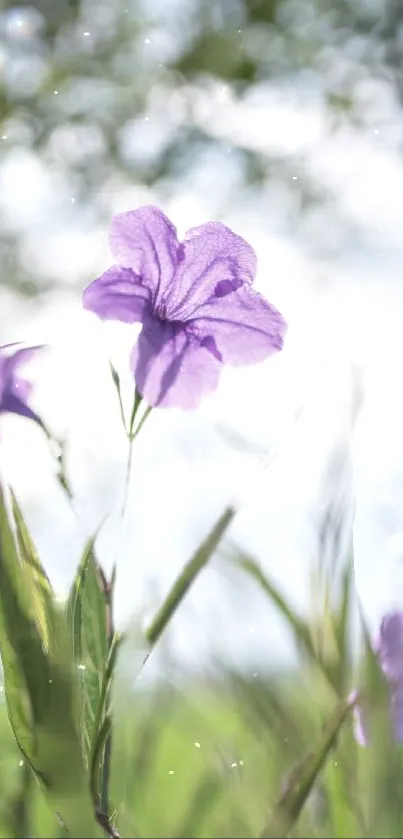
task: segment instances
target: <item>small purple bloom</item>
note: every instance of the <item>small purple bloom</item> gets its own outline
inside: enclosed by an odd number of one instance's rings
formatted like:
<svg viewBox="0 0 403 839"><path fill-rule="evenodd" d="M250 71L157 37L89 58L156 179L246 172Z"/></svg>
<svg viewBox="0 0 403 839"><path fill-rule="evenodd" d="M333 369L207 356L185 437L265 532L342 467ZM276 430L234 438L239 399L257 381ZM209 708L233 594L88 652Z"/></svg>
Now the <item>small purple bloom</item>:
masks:
<svg viewBox="0 0 403 839"><path fill-rule="evenodd" d="M42 422L35 412L29 407L28 402L31 393L32 387L31 383L24 378L19 377L19 368L33 357L42 347L20 348L9 354L8 350L20 344L10 344L8 345L0 346L0 414L7 413L12 413L20 415L33 420L42 426Z"/></svg>
<svg viewBox="0 0 403 839"><path fill-rule="evenodd" d="M282 348L286 324L280 313L252 288L256 267L256 255L249 244L221 223L211 222L188 231L183 243L179 243L175 227L157 207L146 206L121 214L113 219L110 234L110 245L116 264L89 285L83 293L83 305L103 319L119 320L128 323L142 322L142 329L131 358L131 365L138 390L151 406L196 408L204 394L216 389L223 364L238 365L258 362Z"/></svg>
<svg viewBox="0 0 403 839"><path fill-rule="evenodd" d="M397 742L403 742L403 612L395 612L386 615L381 622L379 635L374 647L382 671L388 687L389 706L394 737ZM358 742L364 746L368 744L368 715L362 705L356 705L354 710L355 724L355 735Z"/></svg>

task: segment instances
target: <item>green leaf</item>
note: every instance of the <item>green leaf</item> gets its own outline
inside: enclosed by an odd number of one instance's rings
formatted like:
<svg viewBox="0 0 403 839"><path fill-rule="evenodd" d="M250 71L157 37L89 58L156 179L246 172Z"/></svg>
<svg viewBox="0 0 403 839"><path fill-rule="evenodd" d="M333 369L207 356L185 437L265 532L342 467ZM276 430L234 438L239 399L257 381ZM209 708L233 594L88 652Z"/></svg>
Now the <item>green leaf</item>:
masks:
<svg viewBox="0 0 403 839"><path fill-rule="evenodd" d="M334 632L339 654L338 678L340 689L347 689L351 660L349 638L348 634L350 626L351 608L354 573L353 559L351 557L345 567L341 582L341 601L334 620Z"/></svg>
<svg viewBox="0 0 403 839"><path fill-rule="evenodd" d="M94 554L95 537L87 543L67 602L67 614L72 634L74 658L80 682L79 695L83 749L85 764L89 768L95 741L98 735L97 722L108 658L109 634L111 623L111 615L108 584Z"/></svg>
<svg viewBox="0 0 403 839"><path fill-rule="evenodd" d="M126 422L124 408L122 399L120 378L118 373L112 362L109 362L112 379L118 397L119 409L120 414L123 426L125 430L126 434L129 434L126 426Z"/></svg>
<svg viewBox="0 0 403 839"><path fill-rule="evenodd" d="M51 628L51 617L54 606L53 591L49 580L37 554L36 549L13 491L11 489L12 509L16 531L18 548L22 564L26 572L25 577L29 596L31 600L36 622L45 647L49 648L49 632Z"/></svg>
<svg viewBox="0 0 403 839"><path fill-rule="evenodd" d="M64 613L57 608L52 596L50 586L35 551L16 499L12 495L12 506L16 515L15 527L17 538L14 537L2 490L0 490L0 649L4 672L5 690L9 717L18 744L26 760L40 782L50 805L75 837L97 836L99 830L95 823L83 762L75 715L76 702L71 652Z"/></svg>
<svg viewBox="0 0 403 839"><path fill-rule="evenodd" d="M325 772L325 783L326 797L330 821L332 826L333 835L341 839L351 839L362 835L362 826L359 821L358 801L358 789L354 788L354 778L343 761L328 761Z"/></svg>
<svg viewBox="0 0 403 839"><path fill-rule="evenodd" d="M112 726L110 704L112 685L119 650L123 639L116 632L110 642L108 658L102 683L97 713L94 725L94 732L90 763L90 779L91 791L93 800L104 815L107 815L108 808L107 803L109 779L109 760L110 756L107 752L109 740L109 748Z"/></svg>
<svg viewBox="0 0 403 839"><path fill-rule="evenodd" d="M201 571L207 564L233 519L235 515L235 510L229 506L220 517L209 534L184 567L176 579L158 612L146 632L146 636L151 648L155 645L190 588Z"/></svg>
<svg viewBox="0 0 403 839"><path fill-rule="evenodd" d="M260 587L275 605L286 620L291 629L294 633L297 641L303 648L308 655L310 659L317 663L323 670L323 663L318 656L307 624L288 604L284 597L264 573L258 563L250 557L245 555L240 555L234 560L240 567L257 582Z"/></svg>
<svg viewBox="0 0 403 839"><path fill-rule="evenodd" d="M222 786L219 779L207 772L198 782L194 790L193 796L190 800L184 816L179 824L177 829L174 834L177 839L188 839L193 836L199 836L203 830L203 824L211 811L222 791Z"/></svg>
<svg viewBox="0 0 403 839"><path fill-rule="evenodd" d="M349 698L339 702L332 715L325 726L321 738L317 744L293 771L286 785L285 790L274 808L270 822L260 835L261 839L271 839L275 837L287 837L297 820L319 774L322 769L329 754L335 744L338 735L353 706L355 700Z"/></svg>
<svg viewBox="0 0 403 839"><path fill-rule="evenodd" d="M30 819L32 802L32 796L34 777L29 765L26 762L22 768L18 786L11 799L3 810L1 826L3 829L7 829L7 834L11 837L17 837L20 839L32 835L32 828Z"/></svg>

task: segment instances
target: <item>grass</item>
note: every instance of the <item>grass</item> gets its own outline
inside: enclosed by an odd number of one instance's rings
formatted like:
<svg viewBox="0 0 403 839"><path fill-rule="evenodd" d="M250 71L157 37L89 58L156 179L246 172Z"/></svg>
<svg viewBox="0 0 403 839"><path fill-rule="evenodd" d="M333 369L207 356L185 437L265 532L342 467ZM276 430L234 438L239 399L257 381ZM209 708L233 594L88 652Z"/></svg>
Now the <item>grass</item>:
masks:
<svg viewBox="0 0 403 839"><path fill-rule="evenodd" d="M112 768L111 800L117 812L116 822L122 837L258 837L292 770L320 736L323 723L334 706L334 698L320 680L303 679L303 671L254 677L230 673L216 682L183 684L180 690L167 685L128 696L123 685L116 685L114 744ZM302 837L398 836L397 803L400 793L401 759L398 747L394 746L394 762L389 764L389 775L381 786L373 752L356 746L349 723L343 731L290 836ZM35 836L48 837L63 834L35 782L29 779L29 789L3 704L0 714L0 836ZM388 817L369 820L375 804L369 797L374 785L385 802L389 802Z"/></svg>

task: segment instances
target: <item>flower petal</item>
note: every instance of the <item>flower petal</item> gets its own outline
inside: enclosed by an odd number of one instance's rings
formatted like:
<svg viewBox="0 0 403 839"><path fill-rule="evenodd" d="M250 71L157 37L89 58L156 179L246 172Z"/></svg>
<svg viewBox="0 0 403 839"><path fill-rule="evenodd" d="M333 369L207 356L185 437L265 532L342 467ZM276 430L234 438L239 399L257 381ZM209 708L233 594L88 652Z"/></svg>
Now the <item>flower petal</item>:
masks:
<svg viewBox="0 0 403 839"><path fill-rule="evenodd" d="M12 354L3 358L3 374L6 380L11 379L22 365L30 361L32 357L34 357L37 352L44 349L44 344L32 347L23 347ZM9 344L11 345L6 345L0 348L0 350L7 349L13 346L17 346L17 344Z"/></svg>
<svg viewBox="0 0 403 839"><path fill-rule="evenodd" d="M187 232L183 248L183 256L175 275L175 281L170 291L167 307L168 316L172 319L184 321L193 316L198 307L214 296L218 298L229 290L233 290L245 284L250 285L253 281L256 270L256 256L252 247L243 239L220 222L210 222Z"/></svg>
<svg viewBox="0 0 403 839"><path fill-rule="evenodd" d="M397 680L403 679L403 612L395 612L385 615L381 623L380 632L376 647L379 659L383 672L388 679Z"/></svg>
<svg viewBox="0 0 403 839"><path fill-rule="evenodd" d="M131 323L142 321L144 314L152 309L150 301L151 295L149 289L141 284L140 280L131 269L113 266L101 276L90 283L83 293L83 307L97 314L101 319L108 319Z"/></svg>
<svg viewBox="0 0 403 839"><path fill-rule="evenodd" d="M23 416L36 422L42 426L43 424L38 415L11 389L4 392L0 403L0 413L12 413Z"/></svg>
<svg viewBox="0 0 403 839"><path fill-rule="evenodd" d="M244 286L217 299L211 298L197 310L194 320L189 321L188 326L194 328L197 334L213 337L224 363L239 365L262 361L275 351L281 350L286 329L285 321L279 312L258 293L251 288Z"/></svg>
<svg viewBox="0 0 403 839"><path fill-rule="evenodd" d="M363 709L361 705L356 705L353 709L353 726L354 736L358 744L362 746L367 746L368 744L367 719L365 718Z"/></svg>
<svg viewBox="0 0 403 839"><path fill-rule="evenodd" d="M164 407L180 407L184 409L195 409L204 395L215 390L218 383L221 367L221 362L209 346L203 346L198 339L179 324L150 320L143 327L133 352L131 362L137 388L149 405Z"/></svg>
<svg viewBox="0 0 403 839"><path fill-rule="evenodd" d="M155 302L160 295L165 293L173 278L181 250L177 237L176 229L162 211L156 207L147 205L138 209L117 215L112 221L109 240L112 253L117 263L122 266L132 269L145 284L149 286Z"/></svg>
<svg viewBox="0 0 403 839"><path fill-rule="evenodd" d="M391 713L393 725L393 731L396 742L403 742L403 682L401 679L394 683L391 692Z"/></svg>

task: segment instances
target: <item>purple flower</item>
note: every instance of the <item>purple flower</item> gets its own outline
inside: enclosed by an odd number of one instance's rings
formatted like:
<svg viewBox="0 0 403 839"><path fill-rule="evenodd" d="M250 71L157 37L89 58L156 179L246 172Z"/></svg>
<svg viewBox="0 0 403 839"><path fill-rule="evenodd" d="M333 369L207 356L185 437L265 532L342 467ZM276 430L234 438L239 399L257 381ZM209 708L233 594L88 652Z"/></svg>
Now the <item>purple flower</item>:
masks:
<svg viewBox="0 0 403 839"><path fill-rule="evenodd" d="M249 244L221 223L211 222L188 231L182 244L178 241L176 229L158 207L146 206L118 215L113 219L110 234L110 245L116 264L88 286L83 293L83 305L103 319L119 320L128 323L142 322L142 328L131 358L131 365L139 393L153 406L196 408L204 394L216 389L223 364L241 365L260 361L282 348L286 325L280 313L252 288L256 267L256 255Z"/></svg>
<svg viewBox="0 0 403 839"><path fill-rule="evenodd" d="M0 414L5 413L13 413L29 418L42 425L42 422L35 412L29 407L28 402L32 388L31 383L24 378L19 377L19 368L28 361L43 347L22 348L15 350L11 355L7 351L13 347L20 346L19 344L10 344L8 345L0 346Z"/></svg>
<svg viewBox="0 0 403 839"><path fill-rule="evenodd" d="M394 738L398 742L403 742L403 612L395 612L386 615L381 622L379 635L374 647L379 663L387 684L389 707ZM354 710L355 724L355 735L358 742L364 746L368 744L368 716L362 704L356 706Z"/></svg>

